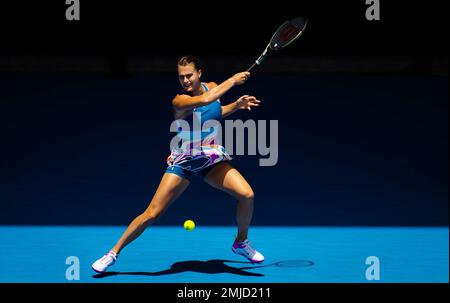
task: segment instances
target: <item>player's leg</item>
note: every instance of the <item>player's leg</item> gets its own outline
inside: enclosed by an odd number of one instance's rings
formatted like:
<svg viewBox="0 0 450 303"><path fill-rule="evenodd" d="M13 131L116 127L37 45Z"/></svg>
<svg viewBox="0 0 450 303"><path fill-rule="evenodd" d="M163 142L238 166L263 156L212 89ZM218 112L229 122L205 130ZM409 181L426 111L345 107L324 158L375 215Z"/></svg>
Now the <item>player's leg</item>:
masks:
<svg viewBox="0 0 450 303"><path fill-rule="evenodd" d="M115 246L106 254L100 259L95 262L92 266L94 270L101 273L105 272L108 267L114 264L120 251L138 237L139 237L146 228L160 218L166 210L184 191L188 186L190 182L186 179L171 173L165 173L162 178L160 183L147 209L133 220L129 225Z"/></svg>
<svg viewBox="0 0 450 303"><path fill-rule="evenodd" d="M117 243L111 250L117 254L119 254L122 249L138 237L148 226L152 224L162 216L170 204L174 202L184 191L188 186L190 182L186 179L182 178L175 174L165 173L147 209L133 220Z"/></svg>
<svg viewBox="0 0 450 303"><path fill-rule="evenodd" d="M253 249L248 242L248 231L252 218L254 206L254 193L251 187L242 175L228 162L223 162L214 166L204 177L205 182L216 188L226 192L237 199L236 220L238 228L238 232L235 243L233 245L233 251L242 255L243 255L253 262L261 262L265 259L260 253Z"/></svg>
<svg viewBox="0 0 450 303"><path fill-rule="evenodd" d="M208 172L204 178L205 182L216 188L228 193L238 201L236 211L236 219L238 230L237 239L240 241L247 239L249 226L253 215L254 193L251 187L241 174L227 162L223 162L216 165Z"/></svg>

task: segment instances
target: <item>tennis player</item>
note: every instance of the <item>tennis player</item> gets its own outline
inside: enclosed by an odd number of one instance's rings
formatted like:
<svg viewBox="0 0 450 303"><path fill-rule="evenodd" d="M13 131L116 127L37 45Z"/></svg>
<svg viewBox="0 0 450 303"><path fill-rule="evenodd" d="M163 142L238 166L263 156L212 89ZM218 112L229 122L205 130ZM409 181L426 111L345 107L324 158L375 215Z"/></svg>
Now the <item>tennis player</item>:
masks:
<svg viewBox="0 0 450 303"><path fill-rule="evenodd" d="M147 209L132 221L113 248L101 258L92 264L93 270L99 273L105 272L107 268L115 263L121 250L142 234L145 229L157 221L167 209L189 186L191 178L195 176L201 177L205 182L218 189L225 191L238 201L236 214L237 228L237 235L232 246L232 251L237 254L243 256L252 262L259 263L264 261L264 256L253 248L248 239L248 232L252 217L254 204L254 193L251 187L245 179L230 163L231 158L222 146L217 144L217 139L214 134L217 128L211 128L211 132L193 130L194 120L198 118L201 125L206 121L219 121L223 118L241 109L249 110L253 107L258 107L260 103L254 96L244 95L237 100L227 105L222 105L219 98L234 86L244 84L250 77L250 72L241 72L234 75L219 85L213 82L201 82L202 70L198 59L192 56L183 56L178 63L178 76L183 90L172 99L175 121L185 120L190 125L189 131L178 128L179 144L172 149L167 161L168 166L152 199Z"/></svg>

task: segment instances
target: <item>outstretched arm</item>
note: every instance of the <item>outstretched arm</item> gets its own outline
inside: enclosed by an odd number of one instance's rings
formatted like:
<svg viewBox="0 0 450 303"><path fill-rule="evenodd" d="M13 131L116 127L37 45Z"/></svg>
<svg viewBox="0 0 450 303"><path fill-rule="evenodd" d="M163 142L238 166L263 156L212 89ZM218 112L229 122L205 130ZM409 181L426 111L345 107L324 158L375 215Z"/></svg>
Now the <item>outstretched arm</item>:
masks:
<svg viewBox="0 0 450 303"><path fill-rule="evenodd" d="M222 118L224 118L229 115L230 115L240 109L244 109L251 110L251 107L258 107L261 101L256 99L254 96L245 95L236 100L236 101L224 106L222 106Z"/></svg>
<svg viewBox="0 0 450 303"><path fill-rule="evenodd" d="M221 84L209 89L209 91L199 96L178 95L173 99L172 103L175 109L179 111L189 110L197 107L206 105L218 99L230 89L234 86L243 84L249 78L250 74L249 72L242 72L236 74L223 82Z"/></svg>

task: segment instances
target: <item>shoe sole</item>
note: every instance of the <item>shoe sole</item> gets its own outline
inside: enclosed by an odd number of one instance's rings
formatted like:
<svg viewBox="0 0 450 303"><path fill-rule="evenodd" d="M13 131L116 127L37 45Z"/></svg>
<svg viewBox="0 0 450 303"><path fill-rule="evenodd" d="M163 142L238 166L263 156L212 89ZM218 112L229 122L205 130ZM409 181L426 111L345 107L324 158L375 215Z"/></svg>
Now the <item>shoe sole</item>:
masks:
<svg viewBox="0 0 450 303"><path fill-rule="evenodd" d="M96 272L100 274L102 274L106 272L106 270L104 271L99 271L95 269L95 268L91 266L92 269Z"/></svg>
<svg viewBox="0 0 450 303"><path fill-rule="evenodd" d="M235 251L233 247L231 249L233 250L231 251L237 255L242 256L244 257L252 263L257 264L263 263L264 261L265 260L259 261L252 260L243 255L240 254Z"/></svg>

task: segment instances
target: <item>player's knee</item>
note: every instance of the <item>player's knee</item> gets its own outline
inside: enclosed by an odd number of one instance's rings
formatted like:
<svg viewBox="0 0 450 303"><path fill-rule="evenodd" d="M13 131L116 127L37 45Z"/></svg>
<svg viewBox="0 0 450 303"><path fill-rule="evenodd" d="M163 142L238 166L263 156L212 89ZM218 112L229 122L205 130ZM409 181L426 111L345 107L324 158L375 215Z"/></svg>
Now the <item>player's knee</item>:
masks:
<svg viewBox="0 0 450 303"><path fill-rule="evenodd" d="M252 189L249 189L241 193L242 199L250 202L253 202L254 198L254 193Z"/></svg>
<svg viewBox="0 0 450 303"><path fill-rule="evenodd" d="M163 212L162 210L155 208L145 211L142 215L142 224L144 225L148 225L154 222L160 218L162 216Z"/></svg>

